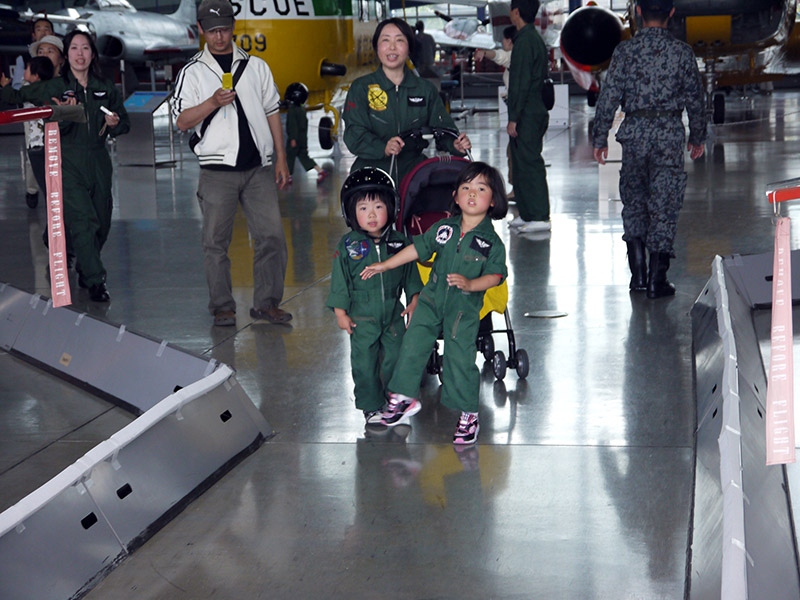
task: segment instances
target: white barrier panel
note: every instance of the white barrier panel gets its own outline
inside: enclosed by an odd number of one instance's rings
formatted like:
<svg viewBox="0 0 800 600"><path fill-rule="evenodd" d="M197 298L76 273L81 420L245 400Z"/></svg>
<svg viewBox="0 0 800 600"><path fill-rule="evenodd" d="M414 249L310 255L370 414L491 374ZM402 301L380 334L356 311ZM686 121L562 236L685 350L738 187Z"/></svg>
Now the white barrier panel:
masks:
<svg viewBox="0 0 800 600"><path fill-rule="evenodd" d="M191 384L212 372L218 364L214 359L202 358L170 344L130 331L123 325L116 325L102 321L69 308L54 308L49 300L37 295L24 293L6 284L0 292L0 346L18 356L69 380L90 388L107 398L139 414L149 409L178 388Z"/></svg>
<svg viewBox="0 0 800 600"><path fill-rule="evenodd" d="M270 427L234 379L232 370L223 364L216 372L168 397L107 440L97 446L49 482L0 514L0 596L4 600L67 599L84 593L239 460L259 446L271 433Z"/></svg>
<svg viewBox="0 0 800 600"><path fill-rule="evenodd" d="M247 454L255 450L273 431L235 379L231 367L127 330L125 326L110 324L67 308L53 308L51 301L0 283L0 347L40 367L92 390L142 415L0 515L0 596L3 600L66 599L80 596Z"/></svg>
<svg viewBox="0 0 800 600"><path fill-rule="evenodd" d="M698 419L694 515L690 576L687 588L689 598L733 600L751 598L787 599L800 597L792 523L790 519L785 468L765 466L764 399L766 395L766 381L746 290L740 290L728 275L726 261L716 257L712 277L692 310L694 355L698 408Z"/></svg>

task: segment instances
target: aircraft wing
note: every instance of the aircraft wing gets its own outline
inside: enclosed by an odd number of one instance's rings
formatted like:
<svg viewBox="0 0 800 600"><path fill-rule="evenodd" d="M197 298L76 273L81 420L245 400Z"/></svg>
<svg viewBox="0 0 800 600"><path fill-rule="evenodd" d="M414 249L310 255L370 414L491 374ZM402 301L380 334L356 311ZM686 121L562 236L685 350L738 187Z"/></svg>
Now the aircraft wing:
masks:
<svg viewBox="0 0 800 600"><path fill-rule="evenodd" d="M432 29L425 31L433 37L437 45L444 47L455 47L488 49L494 49L500 46L494 40L492 34L478 31L460 38L449 35L443 30L436 30Z"/></svg>

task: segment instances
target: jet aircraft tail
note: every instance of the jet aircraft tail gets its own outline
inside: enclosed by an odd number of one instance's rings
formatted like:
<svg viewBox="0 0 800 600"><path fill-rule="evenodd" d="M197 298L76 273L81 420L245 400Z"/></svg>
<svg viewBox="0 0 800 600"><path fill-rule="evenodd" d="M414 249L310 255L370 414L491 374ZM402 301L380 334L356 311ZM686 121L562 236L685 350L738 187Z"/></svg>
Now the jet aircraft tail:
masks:
<svg viewBox="0 0 800 600"><path fill-rule="evenodd" d="M173 13L170 16L176 20L189 25L195 25L197 19L196 4L196 0L181 0L178 9Z"/></svg>

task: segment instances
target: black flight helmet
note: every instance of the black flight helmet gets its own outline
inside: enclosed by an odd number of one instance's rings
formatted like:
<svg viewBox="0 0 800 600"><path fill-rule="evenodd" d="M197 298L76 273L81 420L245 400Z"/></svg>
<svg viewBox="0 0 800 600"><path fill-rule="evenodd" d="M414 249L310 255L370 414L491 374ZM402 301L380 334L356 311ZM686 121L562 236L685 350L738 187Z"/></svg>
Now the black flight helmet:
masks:
<svg viewBox="0 0 800 600"><path fill-rule="evenodd" d="M309 93L308 88L303 83L295 82L288 85L285 92L285 101L298 106L302 105L307 101Z"/></svg>
<svg viewBox="0 0 800 600"><path fill-rule="evenodd" d="M388 232L395 220L399 204L399 197L391 177L382 169L371 167L365 167L351 173L344 182L340 193L342 214L348 227L355 230L360 230L355 213L356 197L361 198L371 192L380 194L387 204L388 220L383 232Z"/></svg>

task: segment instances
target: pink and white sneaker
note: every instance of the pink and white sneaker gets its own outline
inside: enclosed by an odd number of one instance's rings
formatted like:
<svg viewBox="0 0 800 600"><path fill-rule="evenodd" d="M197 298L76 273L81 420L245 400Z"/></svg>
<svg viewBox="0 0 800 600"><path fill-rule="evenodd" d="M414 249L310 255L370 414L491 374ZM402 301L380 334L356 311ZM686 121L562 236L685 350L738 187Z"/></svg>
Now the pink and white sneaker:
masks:
<svg viewBox="0 0 800 600"><path fill-rule="evenodd" d="M411 417L419 412L422 407L421 403L416 399L400 394L389 393L389 401L383 412L383 416L381 420L381 424L391 427L398 425L407 423Z"/></svg>
<svg viewBox="0 0 800 600"><path fill-rule="evenodd" d="M457 445L470 445L476 443L480 427L477 413L462 412L453 440L453 443Z"/></svg>

